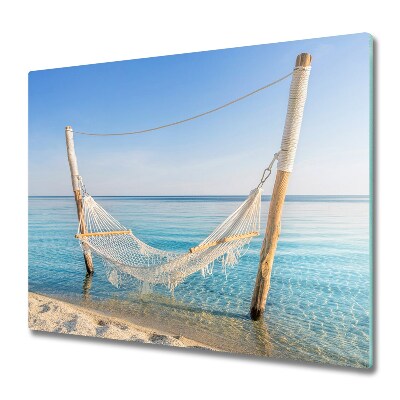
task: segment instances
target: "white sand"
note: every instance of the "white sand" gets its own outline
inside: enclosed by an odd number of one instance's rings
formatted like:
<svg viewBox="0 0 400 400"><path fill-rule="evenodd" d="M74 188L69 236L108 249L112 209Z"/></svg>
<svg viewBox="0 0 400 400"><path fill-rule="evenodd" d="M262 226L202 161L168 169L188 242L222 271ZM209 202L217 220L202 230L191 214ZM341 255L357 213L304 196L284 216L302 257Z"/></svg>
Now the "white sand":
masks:
<svg viewBox="0 0 400 400"><path fill-rule="evenodd" d="M143 327L138 326L124 320L103 315L99 312L86 309L72 304L35 293L29 293L29 315L28 324L30 329L34 330L77 335L129 341L158 344L180 347L199 347L214 350L209 347L182 336L175 336L156 331Z"/></svg>

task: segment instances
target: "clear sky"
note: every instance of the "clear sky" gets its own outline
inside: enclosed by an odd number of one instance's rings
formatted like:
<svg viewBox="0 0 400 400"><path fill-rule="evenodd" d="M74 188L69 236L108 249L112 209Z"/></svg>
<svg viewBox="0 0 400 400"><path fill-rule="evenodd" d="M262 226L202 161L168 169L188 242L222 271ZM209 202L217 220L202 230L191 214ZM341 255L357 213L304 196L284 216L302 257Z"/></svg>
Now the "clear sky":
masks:
<svg viewBox="0 0 400 400"><path fill-rule="evenodd" d="M77 131L104 133L140 130L186 118L222 104L260 87L290 72L299 53L308 51L313 57L308 96L294 169L289 187L288 194L369 194L369 150L370 38L368 34L351 35L212 51L30 72L29 77L29 195L70 195L72 191L65 145L64 127L69 124ZM246 194L257 185L262 172L280 146L286 113L290 78L270 88L218 112L181 125L145 134L116 137L92 137L75 135L75 145L80 171L89 192L94 195L171 195ZM272 178L264 192L270 194L273 182Z"/></svg>

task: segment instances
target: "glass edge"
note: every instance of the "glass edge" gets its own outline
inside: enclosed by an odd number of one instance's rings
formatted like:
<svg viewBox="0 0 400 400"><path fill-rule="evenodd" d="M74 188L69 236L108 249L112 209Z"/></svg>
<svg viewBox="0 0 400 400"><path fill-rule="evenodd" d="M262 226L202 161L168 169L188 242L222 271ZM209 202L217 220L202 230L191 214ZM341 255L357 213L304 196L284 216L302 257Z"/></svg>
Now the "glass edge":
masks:
<svg viewBox="0 0 400 400"><path fill-rule="evenodd" d="M370 311L369 330L370 334L369 347L369 368L373 367L374 356L373 352L374 346L374 330L373 332L374 311L373 307L374 301L374 201L375 203L374 194L374 117L374 45L373 36L369 34L369 70L370 74L369 79L369 153L369 179L370 183L369 188L370 197L369 214L369 231L370 229L369 240L370 255L369 259L370 281Z"/></svg>

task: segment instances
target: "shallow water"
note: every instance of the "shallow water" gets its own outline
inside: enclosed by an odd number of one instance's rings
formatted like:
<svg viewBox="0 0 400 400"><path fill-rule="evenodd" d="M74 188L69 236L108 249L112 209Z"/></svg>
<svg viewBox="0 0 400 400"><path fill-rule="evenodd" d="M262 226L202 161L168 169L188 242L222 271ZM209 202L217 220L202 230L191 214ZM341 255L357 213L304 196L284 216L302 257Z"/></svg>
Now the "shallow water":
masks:
<svg viewBox="0 0 400 400"><path fill-rule="evenodd" d="M173 297L164 287L156 287L151 294L140 294L140 284L133 283L121 289L115 288L107 281L102 263L95 259L96 272L92 278L85 278L85 268L79 245L74 237L77 227L75 204L72 197L30 197L29 202L29 290L62 298L110 313L165 332L184 335L222 350L249 354L288 358L359 367L369 366L370 332L369 200L366 196L288 196L284 210L281 235L274 264L265 318L255 324L248 315L262 237L255 238L239 264L228 271L226 276L217 265L214 269L214 274L205 278L199 273L194 274L176 288ZM210 196L206 197L97 197L98 202L140 238L152 246L167 250L185 251L198 243L243 201L243 196ZM262 203L262 232L265 228L266 214L269 205L267 196Z"/></svg>

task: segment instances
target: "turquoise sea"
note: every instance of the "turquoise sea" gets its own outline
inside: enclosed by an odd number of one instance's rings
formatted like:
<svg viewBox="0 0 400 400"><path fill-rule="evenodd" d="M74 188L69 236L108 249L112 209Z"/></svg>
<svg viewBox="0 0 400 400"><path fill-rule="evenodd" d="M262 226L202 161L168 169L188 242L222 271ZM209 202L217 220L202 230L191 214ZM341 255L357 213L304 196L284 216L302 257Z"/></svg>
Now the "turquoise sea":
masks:
<svg viewBox="0 0 400 400"><path fill-rule="evenodd" d="M249 310L263 234L253 240L248 251L238 265L228 270L226 275L218 265L214 269L214 274L205 278L197 272L176 288L173 297L165 287L156 287L152 293L141 293L139 284L132 283L118 290L107 281L102 263L95 258L95 275L86 278L84 262L78 241L74 237L77 227L75 203L72 197L29 197L29 290L63 299L108 313L168 333L186 336L224 351L358 367L370 367L371 316L370 309L369 196L288 196L284 207L281 235L275 259L265 317L262 321L252 322L249 317ZM142 240L155 247L184 252L201 241L244 200L245 196L170 197L95 197L98 202ZM262 206L262 233L265 228L269 197L265 195Z"/></svg>

